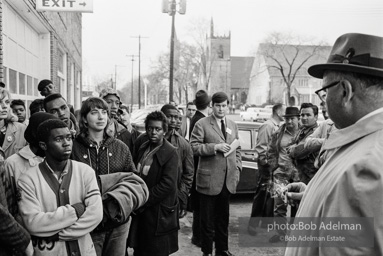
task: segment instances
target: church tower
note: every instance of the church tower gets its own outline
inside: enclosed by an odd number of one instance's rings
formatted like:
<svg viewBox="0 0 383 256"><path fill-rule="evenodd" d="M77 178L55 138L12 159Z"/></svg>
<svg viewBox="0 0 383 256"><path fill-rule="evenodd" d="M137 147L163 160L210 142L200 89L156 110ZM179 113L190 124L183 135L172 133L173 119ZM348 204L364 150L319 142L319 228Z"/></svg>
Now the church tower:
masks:
<svg viewBox="0 0 383 256"><path fill-rule="evenodd" d="M214 26L213 19L211 19L210 29L210 33L207 37L207 44L206 55L207 59L208 81L208 92L210 96L216 92L221 91L226 92L231 99L231 78L231 62L230 58L231 54L230 50L231 46L231 36L229 31L228 35L218 35L214 33Z"/></svg>

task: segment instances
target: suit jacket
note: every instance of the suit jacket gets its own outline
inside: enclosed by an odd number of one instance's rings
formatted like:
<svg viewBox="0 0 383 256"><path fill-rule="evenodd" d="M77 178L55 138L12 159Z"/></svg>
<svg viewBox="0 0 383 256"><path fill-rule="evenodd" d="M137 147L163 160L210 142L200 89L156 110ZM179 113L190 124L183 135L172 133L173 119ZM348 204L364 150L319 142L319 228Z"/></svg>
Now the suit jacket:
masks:
<svg viewBox="0 0 383 256"><path fill-rule="evenodd" d="M233 195L236 191L236 187L239 181L240 173L242 167L240 149L239 147L225 158L223 153L214 151L214 145L221 143L226 143L231 144L236 139L238 139L238 128L235 122L226 118L226 141L220 129L214 116L212 115L199 120L195 125L191 137L191 143L194 155L199 157L199 163L196 176L196 188L198 192L207 195L218 195L222 190L225 183L228 189Z"/></svg>

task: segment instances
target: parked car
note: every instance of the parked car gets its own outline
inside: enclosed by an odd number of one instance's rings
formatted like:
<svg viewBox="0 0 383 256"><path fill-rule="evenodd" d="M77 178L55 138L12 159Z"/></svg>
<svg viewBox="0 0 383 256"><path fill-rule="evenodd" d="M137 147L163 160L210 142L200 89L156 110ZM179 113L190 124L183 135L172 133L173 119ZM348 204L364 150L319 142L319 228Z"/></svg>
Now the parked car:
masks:
<svg viewBox="0 0 383 256"><path fill-rule="evenodd" d="M248 122L236 121L239 131L239 137L241 149L242 166L242 170L239 182L237 188L237 193L255 193L257 177L257 172L258 168L257 163L258 154L255 150L256 140L259 128L263 124L256 122Z"/></svg>
<svg viewBox="0 0 383 256"><path fill-rule="evenodd" d="M133 111L131 115L131 125L140 132L145 132L145 126L144 122L147 115L152 112L156 110L160 110L161 106L151 106L144 109L138 109Z"/></svg>
<svg viewBox="0 0 383 256"><path fill-rule="evenodd" d="M264 122L266 121L271 117L272 113L272 108L261 108L259 111L257 118L254 120L257 122Z"/></svg>
<svg viewBox="0 0 383 256"><path fill-rule="evenodd" d="M247 108L247 110L242 112L240 112L240 116L243 122L244 121L250 121L252 122L256 120L257 119L261 108L253 107L249 107L251 108Z"/></svg>

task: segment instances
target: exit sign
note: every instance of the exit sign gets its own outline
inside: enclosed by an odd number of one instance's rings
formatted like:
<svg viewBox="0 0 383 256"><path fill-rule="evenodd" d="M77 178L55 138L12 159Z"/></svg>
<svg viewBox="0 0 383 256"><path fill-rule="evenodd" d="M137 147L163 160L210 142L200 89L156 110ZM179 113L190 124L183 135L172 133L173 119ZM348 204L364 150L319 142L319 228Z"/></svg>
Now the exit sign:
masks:
<svg viewBox="0 0 383 256"><path fill-rule="evenodd" d="M60 12L58 11L75 12L93 12L93 0L36 0L36 10L39 11L55 11Z"/></svg>

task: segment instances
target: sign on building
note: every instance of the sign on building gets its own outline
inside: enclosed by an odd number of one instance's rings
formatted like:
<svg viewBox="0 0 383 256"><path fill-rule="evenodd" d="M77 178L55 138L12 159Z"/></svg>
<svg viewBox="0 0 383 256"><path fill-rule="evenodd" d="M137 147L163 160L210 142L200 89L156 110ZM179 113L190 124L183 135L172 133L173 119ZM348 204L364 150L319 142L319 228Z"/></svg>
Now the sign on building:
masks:
<svg viewBox="0 0 383 256"><path fill-rule="evenodd" d="M60 12L58 11L75 12L93 12L93 0L36 0L36 10L39 11L55 11Z"/></svg>

